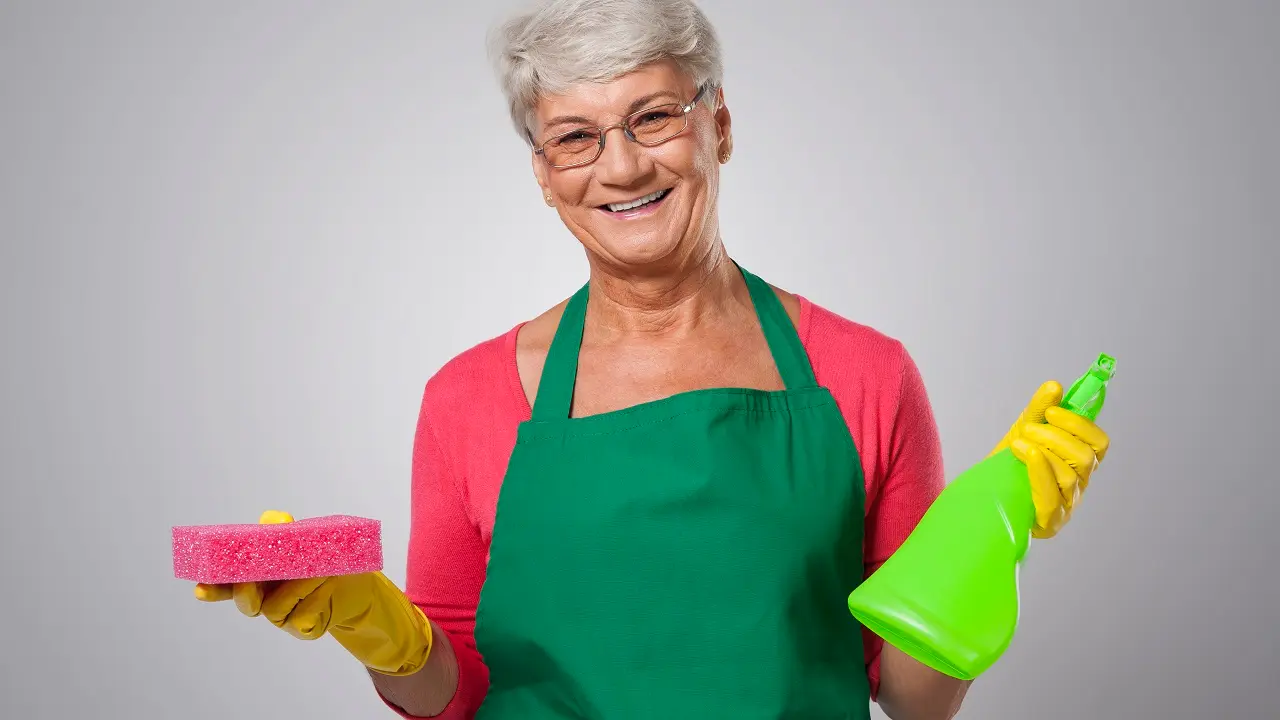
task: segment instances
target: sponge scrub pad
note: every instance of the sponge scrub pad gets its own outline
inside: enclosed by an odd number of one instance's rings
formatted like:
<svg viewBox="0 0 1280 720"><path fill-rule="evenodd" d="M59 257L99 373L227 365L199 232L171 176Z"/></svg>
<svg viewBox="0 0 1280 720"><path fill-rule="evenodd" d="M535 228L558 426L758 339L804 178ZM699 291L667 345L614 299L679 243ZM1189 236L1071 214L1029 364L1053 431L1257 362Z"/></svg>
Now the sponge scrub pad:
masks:
<svg viewBox="0 0 1280 720"><path fill-rule="evenodd" d="M331 515L277 524L240 524L177 526L172 528L173 565L176 578L200 583L213 584L272 581L362 573L381 570L383 566L380 521L348 515Z"/></svg>

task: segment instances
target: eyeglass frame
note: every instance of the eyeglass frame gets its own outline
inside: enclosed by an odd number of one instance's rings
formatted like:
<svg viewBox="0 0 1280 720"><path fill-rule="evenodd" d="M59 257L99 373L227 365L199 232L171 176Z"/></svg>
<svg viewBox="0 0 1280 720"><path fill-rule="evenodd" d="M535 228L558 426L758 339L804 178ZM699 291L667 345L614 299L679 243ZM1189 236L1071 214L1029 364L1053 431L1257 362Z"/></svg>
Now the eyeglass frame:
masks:
<svg viewBox="0 0 1280 720"><path fill-rule="evenodd" d="M594 163L603 153L608 132L616 128L622 129L627 139L644 147L654 147L675 138L688 128L688 114L692 112L711 86L704 83L688 103L663 103L647 107L629 114L619 123L597 127L582 126L553 136L534 146L533 150L535 154L539 155L548 166L555 169L564 169L580 167ZM681 120L685 123L682 128L669 136L649 144L638 140L629 126L631 119L660 107L666 107L674 104L679 108ZM544 152L545 146L554 141L583 130L593 130L599 133L596 154L588 160L567 165L558 165L551 163Z"/></svg>

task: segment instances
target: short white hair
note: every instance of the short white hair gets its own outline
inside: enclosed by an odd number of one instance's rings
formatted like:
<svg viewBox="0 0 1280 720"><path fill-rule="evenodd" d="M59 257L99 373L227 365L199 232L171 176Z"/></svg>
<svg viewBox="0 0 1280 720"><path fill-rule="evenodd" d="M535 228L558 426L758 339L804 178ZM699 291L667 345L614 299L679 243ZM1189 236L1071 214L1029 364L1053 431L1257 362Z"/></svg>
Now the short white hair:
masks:
<svg viewBox="0 0 1280 720"><path fill-rule="evenodd" d="M516 14L494 28L489 37L490 55L516 131L530 144L535 106L540 97L562 93L583 82L607 82L657 61L670 60L693 79L698 88L719 89L724 71L720 43L712 24L693 0L543 0L537 7ZM714 92L707 92L703 99L714 107Z"/></svg>

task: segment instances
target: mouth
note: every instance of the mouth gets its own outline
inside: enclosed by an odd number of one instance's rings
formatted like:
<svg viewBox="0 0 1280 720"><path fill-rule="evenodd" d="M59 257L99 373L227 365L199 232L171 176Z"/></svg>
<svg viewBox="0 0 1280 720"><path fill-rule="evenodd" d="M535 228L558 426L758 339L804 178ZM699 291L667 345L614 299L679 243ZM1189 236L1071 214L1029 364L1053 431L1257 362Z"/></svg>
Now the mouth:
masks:
<svg viewBox="0 0 1280 720"><path fill-rule="evenodd" d="M638 214L656 209L671 192L671 187L626 202L612 203L599 206L600 210L615 215L621 215Z"/></svg>

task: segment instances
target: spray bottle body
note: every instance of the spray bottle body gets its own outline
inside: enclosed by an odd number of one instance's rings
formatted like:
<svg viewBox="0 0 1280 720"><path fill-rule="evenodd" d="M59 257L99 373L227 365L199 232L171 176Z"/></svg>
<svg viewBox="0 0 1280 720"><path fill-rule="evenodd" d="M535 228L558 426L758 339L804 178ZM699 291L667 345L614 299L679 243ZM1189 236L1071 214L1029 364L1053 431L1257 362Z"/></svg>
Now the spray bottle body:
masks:
<svg viewBox="0 0 1280 720"><path fill-rule="evenodd" d="M947 485L900 548L848 598L851 612L872 632L937 671L964 679L972 679L996 661L1013 639L1019 616L1018 569L1027 550L1035 515L1025 466L1007 448L972 466ZM919 558L927 558L927 566L920 565Z"/></svg>
<svg viewBox="0 0 1280 720"><path fill-rule="evenodd" d="M1006 448L975 464L947 485L900 548L884 564L849 595L849 611L872 632L919 661L949 676L972 680L996 662L1012 641L1019 620L1019 573L1035 524L1035 512L1026 465ZM1105 354L1065 394L1062 407L1093 421L1105 402L1107 385L1114 373L1115 359Z"/></svg>

